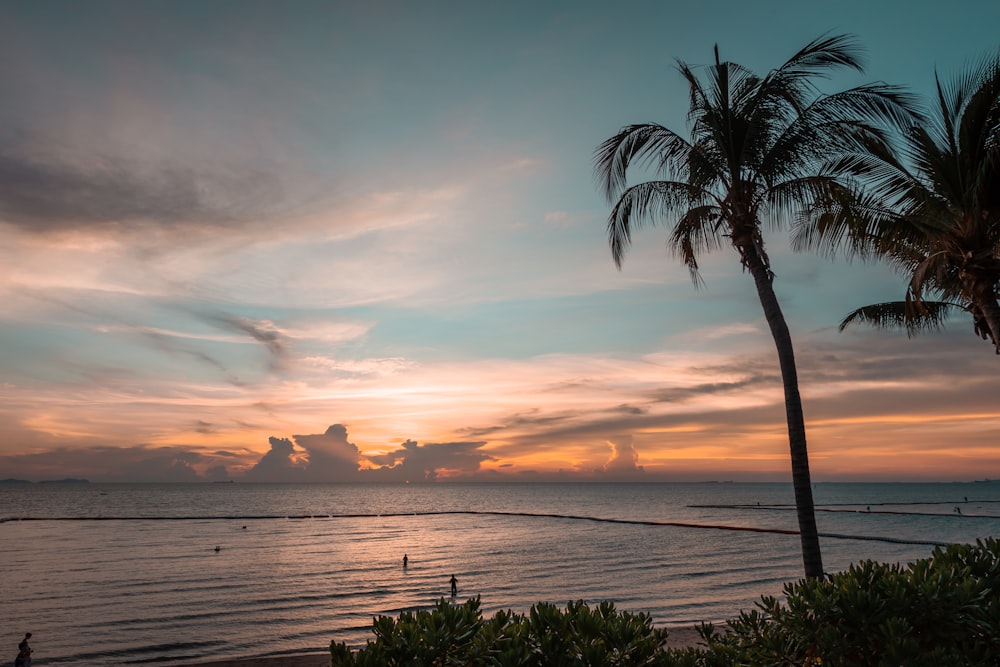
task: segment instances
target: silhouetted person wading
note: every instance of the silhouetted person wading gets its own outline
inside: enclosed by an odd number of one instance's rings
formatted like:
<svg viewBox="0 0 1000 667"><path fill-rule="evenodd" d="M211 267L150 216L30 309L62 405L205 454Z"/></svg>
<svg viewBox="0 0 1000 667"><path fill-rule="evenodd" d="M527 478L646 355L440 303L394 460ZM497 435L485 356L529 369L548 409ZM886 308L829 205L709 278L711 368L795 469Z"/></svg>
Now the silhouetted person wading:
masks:
<svg viewBox="0 0 1000 667"><path fill-rule="evenodd" d="M15 667L30 667L31 663L31 656L32 650L29 645L28 642L32 635L28 632L18 646L18 654L14 663Z"/></svg>

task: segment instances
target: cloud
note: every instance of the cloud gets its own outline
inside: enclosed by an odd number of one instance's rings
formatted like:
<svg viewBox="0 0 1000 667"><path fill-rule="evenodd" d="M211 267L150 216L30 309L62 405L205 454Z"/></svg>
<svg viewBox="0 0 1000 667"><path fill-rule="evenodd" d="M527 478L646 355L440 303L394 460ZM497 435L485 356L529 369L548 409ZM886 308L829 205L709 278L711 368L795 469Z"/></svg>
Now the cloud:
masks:
<svg viewBox="0 0 1000 667"><path fill-rule="evenodd" d="M587 225L593 222L591 213L570 212L562 210L556 210L544 213L543 218L544 222L549 224L553 229L565 231L577 226L582 226Z"/></svg>
<svg viewBox="0 0 1000 667"><path fill-rule="evenodd" d="M275 177L263 172L248 170L211 170L146 163L118 157L88 157L84 159L65 154L55 155L35 147L29 156L10 146L0 154L0 219L27 232L53 232L82 228L127 231L139 226L180 227L229 226L269 216L273 211L273 203L280 198L280 188Z"/></svg>
<svg viewBox="0 0 1000 667"><path fill-rule="evenodd" d="M459 432L466 436L490 437L490 453L503 463L511 463L514 475L533 468L548 476L559 460L571 471L604 470L609 441L624 447L625 438L633 438L632 449L620 449L612 456L616 466L632 461L632 452L642 452L646 478L708 478L726 471L729 478L783 478L787 473L787 436L781 380L770 348L763 344L737 357L703 355L649 358L650 364L622 364L617 373L595 366L577 375L580 381L556 383L531 412L513 409L506 416L496 411L481 426L473 424ZM956 331L944 340L895 338L876 331L849 336L825 330L801 336L797 346L800 378L810 442L817 476L846 474L836 455L850 446L850 459L860 467L870 460L888 480L906 475L887 466L891 454L919 446L938 460L940 473L951 478L963 463L959 451L973 451L994 432L1000 416L990 401L996 381L981 372L982 355L969 354L978 341ZM963 433L961 446L950 452L940 444L960 427Z"/></svg>
<svg viewBox="0 0 1000 667"><path fill-rule="evenodd" d="M269 437L270 450L244 475L247 481L274 482L303 482L304 472L306 466L296 455L295 445L287 438Z"/></svg>
<svg viewBox="0 0 1000 667"><path fill-rule="evenodd" d="M557 413L545 414L537 408L525 413L517 413L504 419L501 423L483 427L471 427L460 430L466 435L474 437L480 437L521 428L551 427L563 424L580 413L576 411L569 411Z"/></svg>
<svg viewBox="0 0 1000 667"><path fill-rule="evenodd" d="M650 396L653 401L667 403L682 403L690 399L694 398L738 391L759 386L768 386L780 381L780 377L776 374L754 374L739 380L728 382L719 382L705 383L684 387L672 387L660 389L650 392ZM713 374L719 369L712 369Z"/></svg>
<svg viewBox="0 0 1000 667"><path fill-rule="evenodd" d="M764 330L759 322L750 323L746 322L735 322L733 323L719 326L695 328L685 332L676 338L680 341L690 341L694 342L715 341L725 338L747 335L754 336L761 336Z"/></svg>
<svg viewBox="0 0 1000 667"><path fill-rule="evenodd" d="M272 321L256 321L249 318L236 316L225 313L202 313L198 315L201 319L222 329L248 335L255 340L263 344L270 355L271 359L270 369L275 372L283 370L287 362L289 354L287 337Z"/></svg>
<svg viewBox="0 0 1000 667"><path fill-rule="evenodd" d="M223 465L218 465L207 468L204 475L205 478L211 481L224 481L229 479L229 474L227 468Z"/></svg>
<svg viewBox="0 0 1000 667"><path fill-rule="evenodd" d="M295 435L293 439L270 437L271 448L244 476L249 481L290 482L431 481L442 476L452 477L473 475L480 470L483 462L496 459L482 449L487 443L483 441L468 441L421 444L408 439L398 447L382 454L364 456L353 442L349 442L347 428L342 424L333 424L323 434Z"/></svg>
<svg viewBox="0 0 1000 667"><path fill-rule="evenodd" d="M348 432L343 424L333 424L321 435L293 435L296 444L306 452L307 460L305 471L305 480L326 482L347 481L360 481L359 468L360 452L356 445L348 441Z"/></svg>
<svg viewBox="0 0 1000 667"><path fill-rule="evenodd" d="M97 482L192 482L203 481L207 478L224 479L228 477L227 467L214 456L200 453L188 447L176 446L153 447L138 445L129 447L115 447L95 446L83 448L73 447L57 447L29 453L0 456L0 476L35 480L58 479L70 477L87 479ZM208 477L201 475L201 469L211 472Z"/></svg>
<svg viewBox="0 0 1000 667"><path fill-rule="evenodd" d="M362 339L375 325L375 321L340 320L338 321L301 319L285 326L283 330L286 335L294 339L320 342L326 345L338 345Z"/></svg>
<svg viewBox="0 0 1000 667"><path fill-rule="evenodd" d="M382 455L369 457L370 461L382 467L377 469L385 473L391 472L391 478L403 481L430 481L436 479L442 471L447 472L449 476L466 475L479 471L483 462L496 459L488 453L481 450L486 441L467 441L421 444L408 439L403 443L401 448Z"/></svg>
<svg viewBox="0 0 1000 667"><path fill-rule="evenodd" d="M31 291L30 295L39 301L62 308L70 313L82 316L79 329L136 340L174 358L187 357L221 372L229 383L239 387L247 384L246 380L238 377L232 369L238 366L245 375L249 373L248 359L238 352L251 340L262 345L268 356L265 370L271 373L280 373L287 370L292 353L290 337L272 321L239 316L222 311L209 312L207 307L181 307L154 302L150 304L130 300L116 305L107 297L96 299L75 294L76 299L55 296L42 291ZM171 328L156 327L136 322L132 318L167 318L171 318ZM206 331L202 324L208 324L224 334ZM184 320L181 316L193 315L197 321Z"/></svg>
<svg viewBox="0 0 1000 667"><path fill-rule="evenodd" d="M633 438L630 434L613 440L609 440L608 443L612 451L612 456L604 466L603 471L607 473L639 472L643 472L643 467L638 464L638 454L633 443Z"/></svg>
<svg viewBox="0 0 1000 667"><path fill-rule="evenodd" d="M535 171L543 167L547 164L547 160L537 157L520 157L500 165L500 170L518 172L526 171L530 172Z"/></svg>
<svg viewBox="0 0 1000 667"><path fill-rule="evenodd" d="M194 430L199 433L204 435L208 435L213 433L215 429L211 423L200 419L195 421Z"/></svg>
<svg viewBox="0 0 1000 667"><path fill-rule="evenodd" d="M192 464L201 460L200 455L192 452L180 452L167 450L161 454L155 454L130 463L121 467L116 475L120 480L132 482L189 482L202 481L201 477Z"/></svg>
<svg viewBox="0 0 1000 667"><path fill-rule="evenodd" d="M240 392L176 381L158 395L130 376L107 371L63 390L40 393L12 375L4 394L7 441L25 451L50 452L34 459L0 459L0 476L22 476L32 479L75 476L106 480L129 469L146 480L154 463L171 479L209 478L209 469L224 465L234 478L258 464L245 479L259 481L415 481L439 479L523 479L526 473L582 479L641 474L643 479L784 479L787 475L787 437L781 385L770 348L764 344L739 356L681 354L634 358L539 357L526 364L505 360L472 366L417 364L403 373L339 374L329 383L288 381ZM970 479L991 464L1000 416L994 402L996 379L985 370L979 341L963 331L910 340L877 332L842 334L826 331L800 337L797 352L811 458L817 480L850 478L850 464L871 478L904 479L918 464L927 467L925 478ZM342 423L314 434L271 434L267 423L318 423L334 399L351 412L353 422L368 440L355 445ZM152 448L101 449L95 444L126 440L201 443L153 452ZM393 437L401 429L428 435L429 444ZM71 443L85 453L75 458L66 455L64 470L58 448ZM461 397L464 428L454 428L454 405ZM204 453L197 462L176 454L194 449ZM82 388L86 389L85 400L66 402Z"/></svg>

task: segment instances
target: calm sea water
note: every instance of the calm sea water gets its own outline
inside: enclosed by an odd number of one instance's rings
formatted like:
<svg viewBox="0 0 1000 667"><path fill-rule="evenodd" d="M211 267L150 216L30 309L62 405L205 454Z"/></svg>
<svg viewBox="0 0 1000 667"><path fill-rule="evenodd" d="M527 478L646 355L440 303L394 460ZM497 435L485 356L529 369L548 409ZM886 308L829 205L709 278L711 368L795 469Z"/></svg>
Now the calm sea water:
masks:
<svg viewBox="0 0 1000 667"><path fill-rule="evenodd" d="M802 576L798 536L701 528L595 521L572 517L753 527L796 530L790 484L255 485L247 484L157 485L44 484L0 485L0 588L0 623L11 659L24 632L32 631L37 665L168 665L249 655L274 655L326 649L331 639L361 646L370 635L372 617L428 607L448 593L450 576L458 577L459 601L480 594L486 615L500 609L524 611L538 601L611 600L621 609L650 612L659 626L726 620L764 595L779 595L783 584ZM1000 533L1000 482L960 484L816 484L819 530L830 534L921 541L966 542ZM865 539L822 538L825 568L832 572L864 558L903 563L930 554L932 546ZM505 511L511 515L464 513Z"/></svg>

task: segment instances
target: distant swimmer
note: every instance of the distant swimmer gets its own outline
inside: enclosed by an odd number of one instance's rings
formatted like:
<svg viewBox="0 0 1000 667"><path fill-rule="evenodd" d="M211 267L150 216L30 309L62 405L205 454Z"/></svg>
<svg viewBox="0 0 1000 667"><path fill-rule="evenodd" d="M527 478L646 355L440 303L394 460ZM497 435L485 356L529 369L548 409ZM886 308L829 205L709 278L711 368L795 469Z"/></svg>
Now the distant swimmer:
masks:
<svg viewBox="0 0 1000 667"><path fill-rule="evenodd" d="M457 580L454 574L450 578L451 592L451 596L453 597L457 596Z"/></svg>
<svg viewBox="0 0 1000 667"><path fill-rule="evenodd" d="M408 558L407 554L404 554L403 561L403 566L405 569L408 565Z"/></svg>
<svg viewBox="0 0 1000 667"><path fill-rule="evenodd" d="M18 654L16 657L14 664L17 667L30 667L32 661L31 656L32 650L29 645L28 641L31 637L33 635L29 632L25 634L24 639L18 644Z"/></svg>
<svg viewBox="0 0 1000 667"><path fill-rule="evenodd" d="M960 507L956 506L953 511L959 515L961 515L962 514L961 509Z"/></svg>
<svg viewBox="0 0 1000 667"><path fill-rule="evenodd" d="M219 552L221 551L221 547L220 546L216 546L214 550L215 552Z"/></svg>

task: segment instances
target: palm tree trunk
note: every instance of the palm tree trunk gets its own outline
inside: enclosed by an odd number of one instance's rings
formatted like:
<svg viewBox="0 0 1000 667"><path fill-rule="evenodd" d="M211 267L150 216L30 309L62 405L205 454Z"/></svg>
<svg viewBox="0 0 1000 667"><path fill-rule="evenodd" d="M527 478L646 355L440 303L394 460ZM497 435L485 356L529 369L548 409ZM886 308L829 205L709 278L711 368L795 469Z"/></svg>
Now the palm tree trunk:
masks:
<svg viewBox="0 0 1000 667"><path fill-rule="evenodd" d="M1000 305L998 305L996 293L990 288L985 296L978 299L977 305L985 320L997 354L1000 354Z"/></svg>
<svg viewBox="0 0 1000 667"><path fill-rule="evenodd" d="M753 276L760 301L776 347L783 382L793 485L805 574L807 578L818 578L823 576L823 567L813 500L804 422L804 415L799 390L792 341L782 310L773 289L771 273L755 248L747 248L742 252L744 264Z"/></svg>

